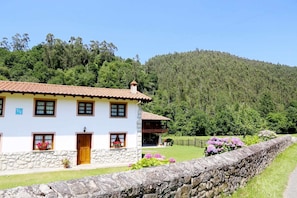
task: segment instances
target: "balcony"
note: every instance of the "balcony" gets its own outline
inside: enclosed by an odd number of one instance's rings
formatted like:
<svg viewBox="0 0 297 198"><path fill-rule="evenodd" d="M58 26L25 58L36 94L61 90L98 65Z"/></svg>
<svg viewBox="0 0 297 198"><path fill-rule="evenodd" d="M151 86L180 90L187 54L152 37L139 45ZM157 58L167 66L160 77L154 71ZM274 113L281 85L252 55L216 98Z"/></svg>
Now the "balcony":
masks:
<svg viewBox="0 0 297 198"><path fill-rule="evenodd" d="M164 133L168 132L168 129L166 128L142 128L142 133Z"/></svg>

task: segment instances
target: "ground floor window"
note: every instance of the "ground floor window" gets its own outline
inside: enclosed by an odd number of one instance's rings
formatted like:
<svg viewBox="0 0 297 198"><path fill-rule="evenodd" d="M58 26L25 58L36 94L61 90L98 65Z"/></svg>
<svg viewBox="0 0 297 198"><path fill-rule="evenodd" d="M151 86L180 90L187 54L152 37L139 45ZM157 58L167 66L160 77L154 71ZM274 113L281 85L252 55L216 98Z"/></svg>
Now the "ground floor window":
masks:
<svg viewBox="0 0 297 198"><path fill-rule="evenodd" d="M54 140L54 134L33 134L33 150L53 150Z"/></svg>
<svg viewBox="0 0 297 198"><path fill-rule="evenodd" d="M111 133L110 136L110 148L117 148L126 147L126 133Z"/></svg>

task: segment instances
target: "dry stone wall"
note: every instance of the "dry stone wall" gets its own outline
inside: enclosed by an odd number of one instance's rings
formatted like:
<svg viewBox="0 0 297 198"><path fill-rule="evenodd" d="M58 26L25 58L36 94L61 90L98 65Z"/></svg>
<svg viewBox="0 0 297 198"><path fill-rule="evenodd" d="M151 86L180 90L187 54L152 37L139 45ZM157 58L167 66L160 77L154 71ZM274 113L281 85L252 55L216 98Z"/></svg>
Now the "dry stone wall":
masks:
<svg viewBox="0 0 297 198"><path fill-rule="evenodd" d="M25 187L21 187L0 191L0 197L20 197L24 198L29 197L49 197L53 198L57 197L103 197L101 198L132 197L154 198L161 197L197 197L201 198L206 197L219 197L230 194L240 187L244 186L248 180L265 169L278 154L292 144L292 138L289 136L284 136L265 142L233 151L221 154L185 162L172 164L132 171L123 172L99 176L87 177L80 179Z"/></svg>

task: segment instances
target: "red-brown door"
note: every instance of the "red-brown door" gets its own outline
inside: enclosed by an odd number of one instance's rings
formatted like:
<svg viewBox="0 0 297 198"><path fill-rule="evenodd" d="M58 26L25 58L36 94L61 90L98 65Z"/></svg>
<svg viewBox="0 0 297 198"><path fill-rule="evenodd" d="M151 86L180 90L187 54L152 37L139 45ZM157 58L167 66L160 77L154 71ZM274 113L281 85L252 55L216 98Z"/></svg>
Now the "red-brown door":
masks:
<svg viewBox="0 0 297 198"><path fill-rule="evenodd" d="M78 134L77 137L77 164L90 164L91 144L91 134Z"/></svg>

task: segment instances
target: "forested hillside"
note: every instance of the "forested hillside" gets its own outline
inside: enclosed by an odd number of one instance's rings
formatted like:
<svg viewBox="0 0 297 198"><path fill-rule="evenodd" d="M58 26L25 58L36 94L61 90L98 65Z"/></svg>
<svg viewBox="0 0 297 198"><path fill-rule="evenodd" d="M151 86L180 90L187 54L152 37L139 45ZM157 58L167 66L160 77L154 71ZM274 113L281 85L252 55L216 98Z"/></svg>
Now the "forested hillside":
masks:
<svg viewBox="0 0 297 198"><path fill-rule="evenodd" d="M262 128L269 128L281 132L296 132L297 106L296 102L297 98L297 68L273 64L241 58L226 53L211 51L196 50L192 52L178 53L156 56L149 60L146 64L146 69L151 76L154 76L156 87L156 91L151 93L154 95L154 102L150 107L154 111L169 117L176 121L170 124L172 131L177 131L183 134L192 135L219 133L242 134L246 134L253 133Z"/></svg>
<svg viewBox="0 0 297 198"><path fill-rule="evenodd" d="M72 85L92 86L122 88L127 88L132 80L136 80L139 84L139 90L153 97L153 102L143 105L143 109L169 117L171 121L169 122L170 132L179 135L234 134L252 134L264 128L273 130L279 133L297 133L297 68L245 59L221 52L197 50L190 52L161 55L151 58L144 66L139 62L137 56L129 59L123 59L115 55L117 48L113 43L93 41L86 45L80 37L72 37L67 41L55 38L53 34L46 35L45 41L31 48L28 47L29 35L16 34L10 43L6 37L0 43L0 80L26 81Z"/></svg>

